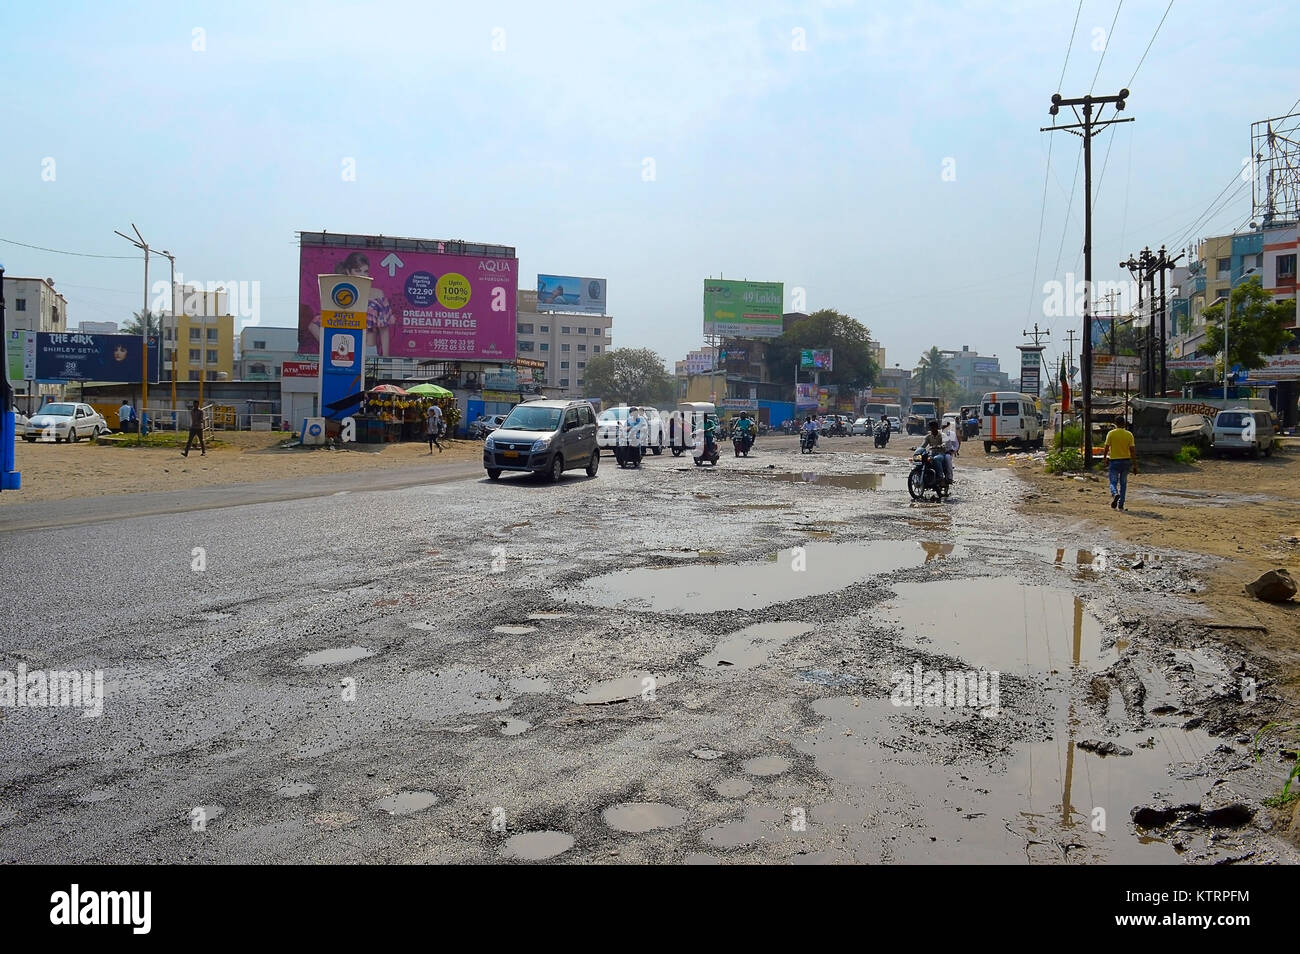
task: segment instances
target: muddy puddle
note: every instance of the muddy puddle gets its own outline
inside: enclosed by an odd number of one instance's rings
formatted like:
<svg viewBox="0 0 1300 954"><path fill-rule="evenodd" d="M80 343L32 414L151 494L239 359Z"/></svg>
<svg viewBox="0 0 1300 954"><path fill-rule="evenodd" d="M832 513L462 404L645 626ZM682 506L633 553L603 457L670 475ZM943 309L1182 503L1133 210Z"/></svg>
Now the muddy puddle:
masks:
<svg viewBox="0 0 1300 954"><path fill-rule="evenodd" d="M743 671L766 663L771 653L793 638L812 632L814 627L809 624L794 622L769 622L748 626L719 643L712 651L698 660L698 664L706 668L729 672Z"/></svg>
<svg viewBox="0 0 1300 954"><path fill-rule="evenodd" d="M952 656L977 669L1013 673L1065 671L1074 668L1096 669L1114 660L1114 652L1103 660L1101 625L1072 592L1058 587L1024 584L1005 577L983 577L920 583L898 583L892 587L898 595L882 607L882 613L901 628L900 642L931 653Z"/></svg>
<svg viewBox="0 0 1300 954"><path fill-rule="evenodd" d="M639 834L661 829L678 827L686 821L688 816L685 811L663 803L634 802L609 806L602 814L607 825L616 831Z"/></svg>
<svg viewBox="0 0 1300 954"><path fill-rule="evenodd" d="M507 839L501 850L502 857L515 860L543 860L551 858L568 851L574 844L574 838L567 833L555 831L521 832Z"/></svg>
<svg viewBox="0 0 1300 954"><path fill-rule="evenodd" d="M374 803L372 807L378 810L394 815L411 815L429 808L437 802L438 798L434 793L422 791L409 791L392 794Z"/></svg>
<svg viewBox="0 0 1300 954"><path fill-rule="evenodd" d="M821 487L866 491L899 491L906 492L907 487L906 476L902 474L886 473L829 474L816 472L744 472L734 475L740 479L814 485Z"/></svg>
<svg viewBox="0 0 1300 954"><path fill-rule="evenodd" d="M810 542L806 547L783 549L762 562L697 566L628 569L590 578L570 589L555 591L555 599L604 607L674 614L706 613L739 608L753 609L839 590L871 578L921 566L932 558L918 541L873 541L846 543Z"/></svg>
<svg viewBox="0 0 1300 954"><path fill-rule="evenodd" d="M653 699L657 691L678 681L676 676L643 672L626 677L607 680L596 683L586 690L569 696L569 700L580 705L602 705L627 701L639 698L649 701Z"/></svg>
<svg viewBox="0 0 1300 954"><path fill-rule="evenodd" d="M1054 863L1088 861L1097 862L1166 863L1177 861L1176 845L1135 828L1129 816L1134 807L1151 803L1154 795L1175 804L1199 800L1205 784L1187 771L1216 745L1205 732L1164 725L1143 732L1118 734L1113 741L1133 751L1130 756L1104 756L1080 747L1080 742L1103 737L1066 721L1053 727L1050 739L1025 743L1010 739L1002 756L945 760L952 734L936 731L936 720L953 718L953 714L893 705L889 699L840 696L818 700L811 708L827 720L814 735L798 741L796 747L814 758L818 769L843 786L854 813L886 822L887 836L864 829L849 852L858 860L936 863L980 857L984 861ZM980 720L979 716L967 711L954 718Z"/></svg>

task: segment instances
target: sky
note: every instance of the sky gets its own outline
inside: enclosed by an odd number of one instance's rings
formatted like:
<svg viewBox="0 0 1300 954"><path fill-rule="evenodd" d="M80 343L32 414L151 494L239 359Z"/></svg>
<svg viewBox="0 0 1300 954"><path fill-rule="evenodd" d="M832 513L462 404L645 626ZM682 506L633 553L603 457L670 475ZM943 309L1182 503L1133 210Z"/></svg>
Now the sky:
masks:
<svg viewBox="0 0 1300 954"><path fill-rule="evenodd" d="M1123 123L1093 138L1095 279L1126 279L1115 264L1146 246L1180 248L1196 238L1244 226L1251 216L1249 183L1241 174L1252 122L1289 113L1300 94L1292 2L1235 5L1188 0L1017 2L728 2L402 3L57 3L0 5L3 147L0 151L0 259L9 275L51 277L68 300L70 321L123 321L144 304L141 255L113 232L136 225L152 246L171 250L186 281L259 282L259 325L296 324L299 230L453 239L515 246L525 289L539 272L607 278L614 347L652 347L669 365L702 344L702 284L709 276L784 282L787 309L835 308L864 322L895 364L910 368L931 345L998 355L1008 371L1034 322L1049 331L1048 355L1058 354L1081 318L1045 314L1045 283L1082 275L1083 197L1080 138L1068 132L1044 133L1052 93L1112 95L1130 86Z"/></svg>

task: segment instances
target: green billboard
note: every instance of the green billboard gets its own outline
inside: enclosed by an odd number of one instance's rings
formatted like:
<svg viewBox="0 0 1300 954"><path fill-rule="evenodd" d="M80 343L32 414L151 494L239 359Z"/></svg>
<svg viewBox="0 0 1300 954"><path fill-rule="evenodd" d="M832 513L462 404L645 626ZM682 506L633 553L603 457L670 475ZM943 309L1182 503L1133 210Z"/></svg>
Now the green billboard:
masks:
<svg viewBox="0 0 1300 954"><path fill-rule="evenodd" d="M783 332L783 282L756 282L729 280L706 280L704 286L704 334L738 338L779 337Z"/></svg>

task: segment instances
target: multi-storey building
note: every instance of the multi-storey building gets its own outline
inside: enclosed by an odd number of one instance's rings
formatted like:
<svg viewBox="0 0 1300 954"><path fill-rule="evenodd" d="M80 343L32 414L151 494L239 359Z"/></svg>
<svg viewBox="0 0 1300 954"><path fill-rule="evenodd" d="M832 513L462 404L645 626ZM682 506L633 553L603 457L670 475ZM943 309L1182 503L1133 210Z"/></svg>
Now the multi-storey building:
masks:
<svg viewBox="0 0 1300 954"><path fill-rule="evenodd" d="M297 352L298 344L298 329L294 327L275 327L252 325L242 329L238 335L239 357L235 367L237 380L250 381L280 380L283 363L304 360Z"/></svg>
<svg viewBox="0 0 1300 954"><path fill-rule="evenodd" d="M164 380L195 381L230 380L234 378L234 317L228 313L225 291L205 291L199 287L178 284L173 291L173 314L162 316L163 353L161 374Z"/></svg>
<svg viewBox="0 0 1300 954"><path fill-rule="evenodd" d="M4 295L6 302L6 330L22 330L38 332L66 332L69 327L67 323L67 302L65 297L55 290L53 279L14 277L6 275L4 279Z"/></svg>
<svg viewBox="0 0 1300 954"><path fill-rule="evenodd" d="M565 397L580 397L585 395L585 370L591 358L610 349L612 340L612 317L607 315L588 315L537 311L537 289L522 288L518 291L516 326L518 357L546 361L546 371L537 373L538 383L550 389L558 389Z"/></svg>
<svg viewBox="0 0 1300 954"><path fill-rule="evenodd" d="M1000 369L1000 359L996 356L982 356L976 351L972 351L969 346L963 345L961 350L945 350L940 352L947 360L948 367L952 371L957 390L964 393L980 393L1008 389L1009 384L1008 375Z"/></svg>

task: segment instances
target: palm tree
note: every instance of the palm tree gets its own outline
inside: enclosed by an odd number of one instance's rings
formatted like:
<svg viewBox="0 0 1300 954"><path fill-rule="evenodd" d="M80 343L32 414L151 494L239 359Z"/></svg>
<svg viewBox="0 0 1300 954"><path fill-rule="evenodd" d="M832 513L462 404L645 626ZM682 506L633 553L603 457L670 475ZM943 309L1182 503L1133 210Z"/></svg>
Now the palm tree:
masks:
<svg viewBox="0 0 1300 954"><path fill-rule="evenodd" d="M141 335L142 318L146 313L142 310L133 314L131 318L124 322L120 330L120 334ZM162 313L148 313L148 330L150 335L160 335Z"/></svg>
<svg viewBox="0 0 1300 954"><path fill-rule="evenodd" d="M952 370L948 366L947 360L935 345L930 350L922 355L915 373L920 393L927 395L938 395L955 386L955 377Z"/></svg>

